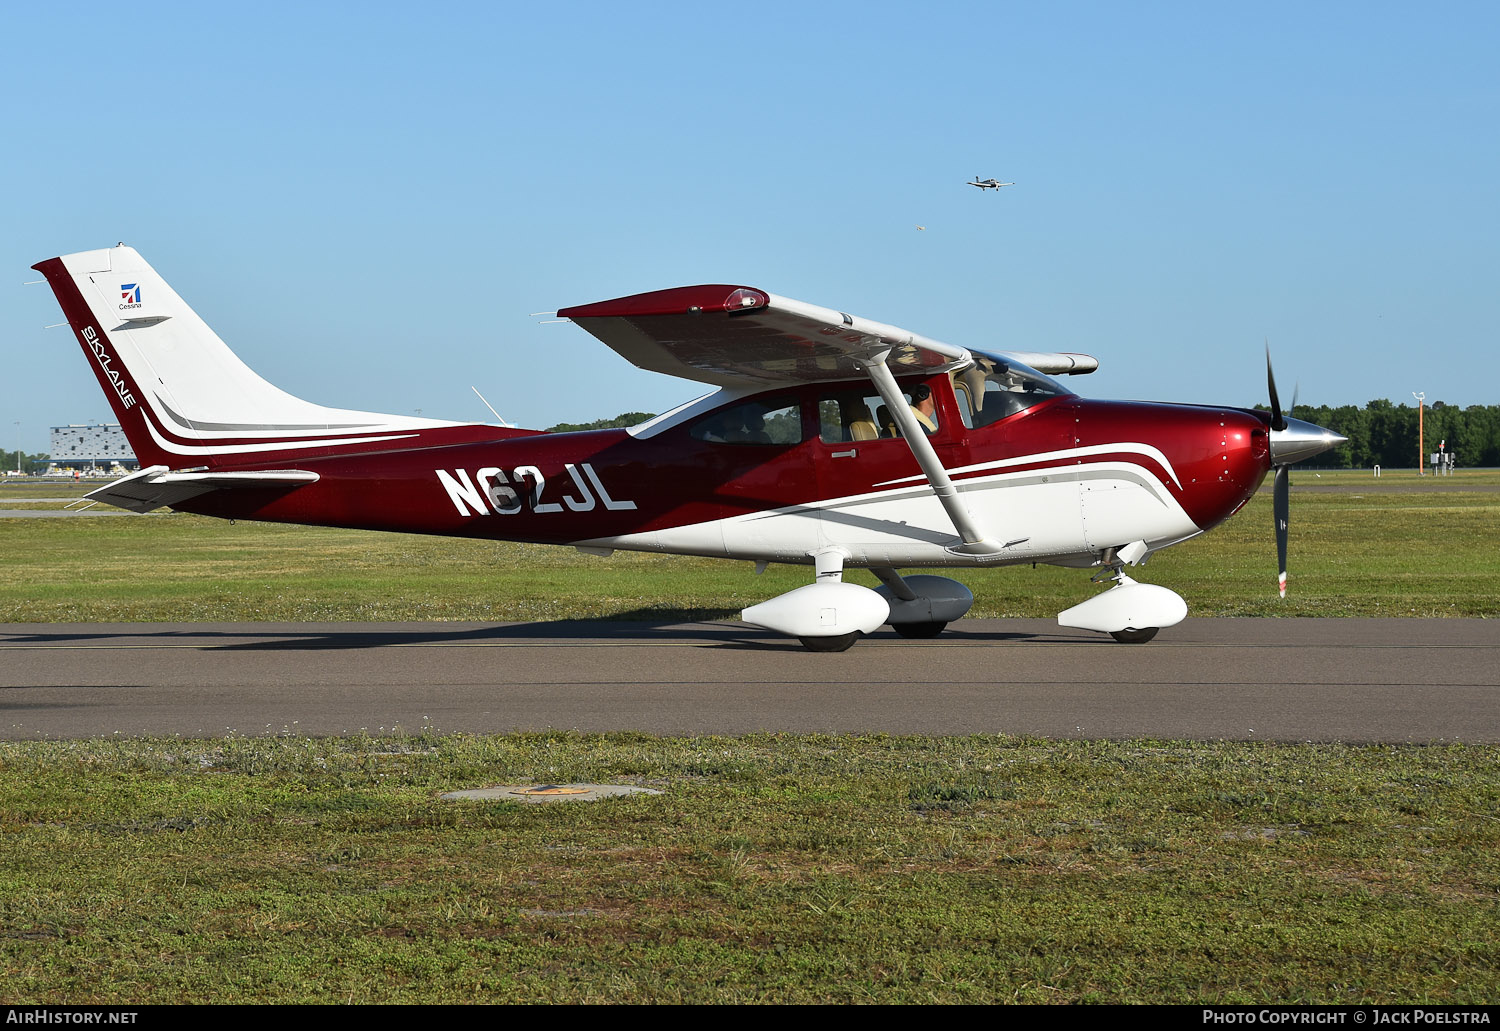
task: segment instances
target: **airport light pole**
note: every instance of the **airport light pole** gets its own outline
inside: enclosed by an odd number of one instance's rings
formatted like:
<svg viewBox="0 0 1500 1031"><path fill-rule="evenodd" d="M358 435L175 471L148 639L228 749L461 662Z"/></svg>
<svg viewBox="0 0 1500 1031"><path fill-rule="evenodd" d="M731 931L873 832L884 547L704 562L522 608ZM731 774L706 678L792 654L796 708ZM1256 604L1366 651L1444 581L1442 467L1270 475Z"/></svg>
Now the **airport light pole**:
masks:
<svg viewBox="0 0 1500 1031"><path fill-rule="evenodd" d="M17 420L13 422L17 427L17 439L18 443L16 460L17 462L16 471L19 476L21 468L21 440L22 434L20 421Z"/></svg>
<svg viewBox="0 0 1500 1031"><path fill-rule="evenodd" d="M1423 404L1425 400L1425 392L1413 392L1412 396L1418 400L1419 410L1419 431L1418 468L1419 476L1424 475L1424 455L1425 457L1423 426Z"/></svg>

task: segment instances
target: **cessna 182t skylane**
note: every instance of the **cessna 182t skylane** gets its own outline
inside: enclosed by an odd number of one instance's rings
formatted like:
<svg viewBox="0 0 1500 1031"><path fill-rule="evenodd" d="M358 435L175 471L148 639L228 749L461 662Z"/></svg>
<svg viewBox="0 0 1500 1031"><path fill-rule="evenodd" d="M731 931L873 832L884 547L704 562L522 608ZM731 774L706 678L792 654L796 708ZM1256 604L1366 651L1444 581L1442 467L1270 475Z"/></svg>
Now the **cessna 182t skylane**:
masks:
<svg viewBox="0 0 1500 1031"><path fill-rule="evenodd" d="M1123 567L1211 528L1244 506L1271 467L1277 467L1276 516L1285 591L1286 465L1324 451L1344 438L1282 415L1271 381L1271 412L1171 404L1084 400L1051 376L1091 373L1098 362L1079 354L969 350L847 314L740 286L702 285L635 295L559 311L637 366L716 386L718 390L629 429L551 433L328 408L290 396L253 373L133 249L122 245L39 262L142 466L88 497L141 513L164 506L211 516L569 545L591 554L630 549L812 566L814 582L743 611L745 621L798 638L811 650L838 651L886 623L905 637L931 637L970 609L973 594L953 579L896 570L1037 563L1096 568L1116 585L1059 615L1059 622L1139 643L1185 617L1186 603L1167 588L1133 582ZM867 567L882 581L877 590L841 581L847 567Z"/></svg>

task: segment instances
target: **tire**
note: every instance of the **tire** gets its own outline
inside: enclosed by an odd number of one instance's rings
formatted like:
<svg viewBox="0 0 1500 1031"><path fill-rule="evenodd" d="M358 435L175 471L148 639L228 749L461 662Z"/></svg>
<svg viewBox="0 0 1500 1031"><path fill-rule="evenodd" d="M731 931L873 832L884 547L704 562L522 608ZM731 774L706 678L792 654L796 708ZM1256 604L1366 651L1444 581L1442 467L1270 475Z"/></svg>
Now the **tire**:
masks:
<svg viewBox="0 0 1500 1031"><path fill-rule="evenodd" d="M801 644L808 650L815 652L842 652L847 650L863 635L859 630L843 635L824 637L800 637Z"/></svg>
<svg viewBox="0 0 1500 1031"><path fill-rule="evenodd" d="M892 629L901 637L911 639L928 639L937 637L946 627L947 622L928 622L891 624Z"/></svg>
<svg viewBox="0 0 1500 1031"><path fill-rule="evenodd" d="M1117 642L1125 644L1143 644L1152 640L1160 630L1157 626L1139 629L1131 628L1123 630L1110 632L1110 634Z"/></svg>

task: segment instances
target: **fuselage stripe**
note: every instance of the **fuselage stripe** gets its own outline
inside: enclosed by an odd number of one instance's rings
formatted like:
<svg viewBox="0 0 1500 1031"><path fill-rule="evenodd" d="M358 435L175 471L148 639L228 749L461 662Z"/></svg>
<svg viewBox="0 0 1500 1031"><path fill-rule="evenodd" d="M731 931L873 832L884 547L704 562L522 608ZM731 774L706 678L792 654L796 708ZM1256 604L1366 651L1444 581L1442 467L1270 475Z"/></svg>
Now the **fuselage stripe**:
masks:
<svg viewBox="0 0 1500 1031"><path fill-rule="evenodd" d="M1046 452L948 469L948 475L955 477L1004 468L1022 466L1055 467L1065 465L1069 459L1076 459L1087 456L1122 453L1136 453L1153 459L1166 471L1179 490L1183 486L1170 461L1162 451L1151 445L1135 442L1121 442L1104 445L1096 445ZM876 487L922 480L926 477L920 474L876 483Z"/></svg>

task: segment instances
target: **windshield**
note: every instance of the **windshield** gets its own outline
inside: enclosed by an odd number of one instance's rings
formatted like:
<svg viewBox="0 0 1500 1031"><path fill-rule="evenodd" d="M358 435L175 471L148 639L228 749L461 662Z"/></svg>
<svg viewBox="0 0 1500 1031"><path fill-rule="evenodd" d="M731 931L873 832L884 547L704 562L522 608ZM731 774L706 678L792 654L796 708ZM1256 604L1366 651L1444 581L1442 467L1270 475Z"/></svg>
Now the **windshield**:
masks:
<svg viewBox="0 0 1500 1031"><path fill-rule="evenodd" d="M1028 409L1044 401L1073 393L1054 380L1023 364L996 356L975 352L975 364L968 368L950 373L963 422L967 428L983 427Z"/></svg>

